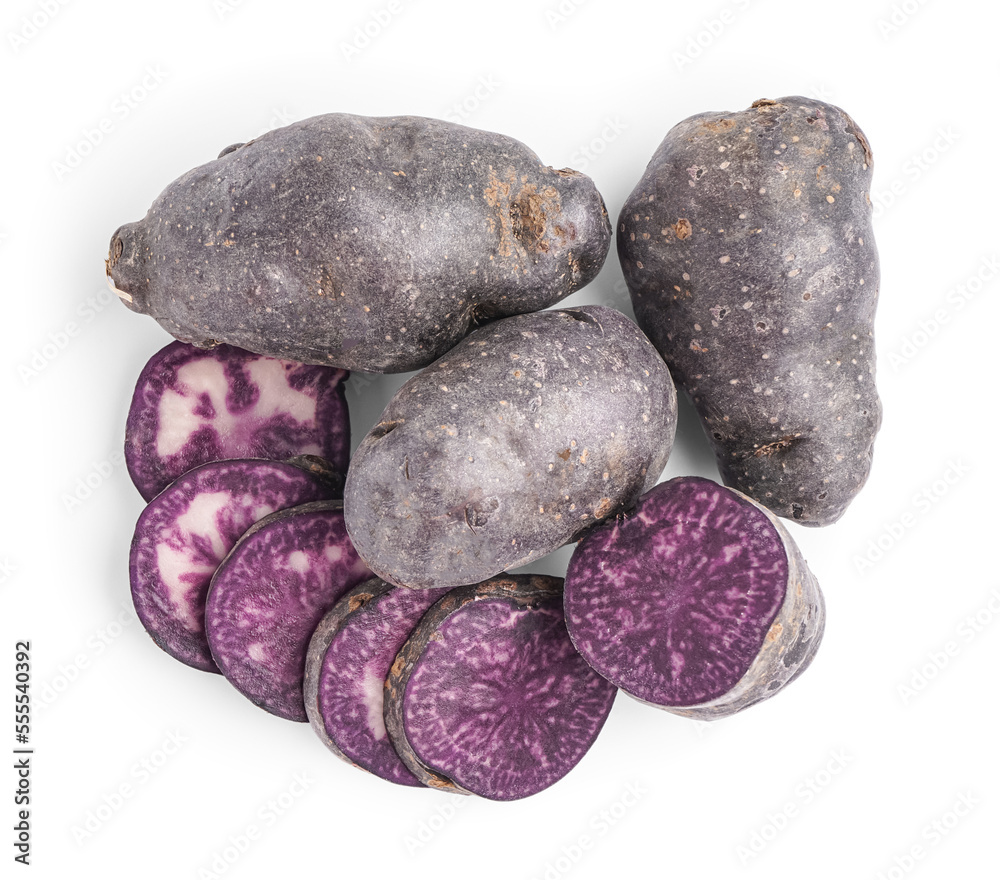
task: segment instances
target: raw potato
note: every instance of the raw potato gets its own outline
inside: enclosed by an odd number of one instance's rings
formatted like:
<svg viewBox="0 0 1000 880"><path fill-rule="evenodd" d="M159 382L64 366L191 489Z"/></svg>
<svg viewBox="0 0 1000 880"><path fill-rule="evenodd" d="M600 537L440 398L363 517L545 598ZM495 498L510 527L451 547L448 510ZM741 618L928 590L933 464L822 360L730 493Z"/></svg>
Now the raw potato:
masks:
<svg viewBox="0 0 1000 880"><path fill-rule="evenodd" d="M505 576L450 591L424 615L396 657L385 684L385 723L394 747L406 765L425 785L446 791L470 793L494 800L514 800L532 795L558 781L578 763L593 744L611 710L617 690L587 665L568 637L562 611L562 579L532 575Z"/></svg>
<svg viewBox="0 0 1000 880"><path fill-rule="evenodd" d="M306 455L283 463L251 458L205 463L178 478L147 505L137 522L130 549L129 572L133 603L141 623L158 646L183 663L203 671L220 672L211 655L205 631L205 602L212 575L243 533L255 523L277 510L339 495L339 482L321 460Z"/></svg>
<svg viewBox="0 0 1000 880"><path fill-rule="evenodd" d="M848 115L835 106L800 97L756 101L747 111L704 113L681 122L668 133L621 212L617 246L638 322L664 356L679 387L688 391L715 450L724 482L803 525L821 526L836 521L867 480L881 409L874 379L873 323L879 286L879 265L871 223L872 154L866 137Z"/></svg>
<svg viewBox="0 0 1000 880"><path fill-rule="evenodd" d="M345 392L346 372L328 367L309 366L260 356L224 344L207 351L175 340L156 353L143 368L135 388L126 425L125 460L133 482L147 502L188 469L210 461L238 458L286 459L298 455L316 455L325 459L337 472L346 473L350 449L350 424Z"/></svg>
<svg viewBox="0 0 1000 880"><path fill-rule="evenodd" d="M302 722L308 720L303 695L304 668L310 638L324 616L343 594L372 575L355 551L346 533L341 501L317 501L274 512L248 528L211 577L205 608L205 629L212 657L227 680L254 704L279 717Z"/></svg>
<svg viewBox="0 0 1000 880"><path fill-rule="evenodd" d="M441 359L408 381L393 397L378 423L361 443L352 460L344 490L347 529L360 555L378 576L401 587L426 588L471 584L533 561L574 540L582 530L628 506L659 479L672 444L676 420L676 395L666 365L636 325L614 309L591 306L512 317L476 331Z"/></svg>
<svg viewBox="0 0 1000 880"><path fill-rule="evenodd" d="M374 577L346 593L320 622L309 643L305 666L305 708L313 729L330 750L340 758L381 778L397 784L421 787L422 783L402 762L388 738L384 720L384 683L397 654L421 618L448 589L410 590L395 587Z"/></svg>
<svg viewBox="0 0 1000 880"><path fill-rule="evenodd" d="M785 527L764 507L743 494L702 478L682 477L660 484L640 499L633 513L588 533L573 553L565 581L566 624L573 642L594 669L631 696L680 715L701 719L725 717L772 696L807 669L819 646L825 626L825 605L819 586Z"/></svg>
<svg viewBox="0 0 1000 880"><path fill-rule="evenodd" d="M143 220L120 227L112 238L106 267L112 283L129 309L152 316L177 339L203 346L226 342L260 354L354 370L397 372L417 369L436 359L484 320L543 309L587 284L600 271L612 236L603 200L590 179L579 172L546 167L525 145L507 136L414 116L372 118L332 113L301 121L224 150L220 157L181 176L158 197Z"/></svg>

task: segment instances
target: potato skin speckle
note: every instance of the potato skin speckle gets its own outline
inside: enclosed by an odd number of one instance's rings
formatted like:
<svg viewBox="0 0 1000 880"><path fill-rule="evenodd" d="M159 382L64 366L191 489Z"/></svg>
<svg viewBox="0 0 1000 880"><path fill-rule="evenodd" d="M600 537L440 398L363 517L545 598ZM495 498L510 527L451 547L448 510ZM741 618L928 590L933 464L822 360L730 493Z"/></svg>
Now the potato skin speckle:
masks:
<svg viewBox="0 0 1000 880"><path fill-rule="evenodd" d="M377 576L402 587L424 588L472 584L528 563L575 539L597 522L627 508L660 477L672 444L676 423L676 394L666 365L636 325L612 308L590 306L511 317L479 329L439 360L402 386L353 456L345 489L345 522L357 550Z"/></svg>
<svg viewBox="0 0 1000 880"><path fill-rule="evenodd" d="M715 452L724 482L801 525L822 526L836 521L865 483L870 469L873 443L882 419L875 382L874 319L879 287L879 263L871 223L872 153L866 136L842 109L816 100L796 96L755 102L747 111L702 113L684 120L668 132L621 212L616 243L638 322L667 361L676 382L691 397Z"/></svg>
<svg viewBox="0 0 1000 880"><path fill-rule="evenodd" d="M223 150L220 156L175 180L155 201L143 220L120 227L112 237L106 271L129 309L152 316L176 338L205 347L222 341L259 354L354 370L398 373L426 366L486 320L546 308L590 282L601 268L610 244L610 225L602 198L590 178L576 171L546 167L525 145L512 138L437 120L411 116L374 118L331 113L301 121Z"/></svg>

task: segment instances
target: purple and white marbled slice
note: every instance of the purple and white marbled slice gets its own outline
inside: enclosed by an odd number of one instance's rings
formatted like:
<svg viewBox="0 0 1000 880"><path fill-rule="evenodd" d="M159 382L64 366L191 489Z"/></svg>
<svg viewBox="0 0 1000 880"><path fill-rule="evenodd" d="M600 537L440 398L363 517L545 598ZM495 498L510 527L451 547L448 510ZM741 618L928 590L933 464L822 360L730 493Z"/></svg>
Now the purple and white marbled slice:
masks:
<svg viewBox="0 0 1000 880"><path fill-rule="evenodd" d="M628 516L595 529L579 543L570 562L565 583L566 624L574 644L596 671L635 698L680 714L704 719L729 715L770 696L808 667L821 639L826 615L821 592L788 532L771 513L747 496L703 478L680 477L653 487Z"/></svg>
<svg viewBox="0 0 1000 880"><path fill-rule="evenodd" d="M137 381L126 425L125 458L133 482L147 501L192 467L211 461L238 458L284 459L307 453L325 458L337 471L346 472L350 449L350 425L345 393L346 371L320 366L312 366L257 355L226 344L205 350L176 340L163 348L148 361Z"/></svg>
<svg viewBox="0 0 1000 880"><path fill-rule="evenodd" d="M505 801L527 797L552 785L572 769L592 746L612 707L616 689L589 667L570 642L563 619L561 579L530 575L504 575L473 586L456 588L438 602L422 619L398 655L386 684L386 724L397 751L414 774L429 786Z"/></svg>
<svg viewBox="0 0 1000 880"><path fill-rule="evenodd" d="M277 716L296 721L307 721L303 695L304 668L310 639L319 622L345 592L373 575L356 552L347 534L341 501L317 501L273 513L251 526L219 566L210 583L205 610L205 629L212 656L226 679L256 705Z"/></svg>
<svg viewBox="0 0 1000 880"><path fill-rule="evenodd" d="M248 528L274 511L316 500L327 499L336 493L334 487L319 475L293 463L258 460L233 460L204 464L184 474L148 504L138 519L130 550L130 578L132 597L139 619L158 646L183 663L206 671L219 672L210 652L204 625L205 602L210 580L224 558Z"/></svg>
<svg viewBox="0 0 1000 880"><path fill-rule="evenodd" d="M384 779L401 785L422 786L421 782L402 762L388 737L383 715L385 681L398 652L424 614L448 589L411 590L395 587L375 577L343 595L318 626L310 643L305 672L306 711L313 728L330 750L343 759Z"/></svg>

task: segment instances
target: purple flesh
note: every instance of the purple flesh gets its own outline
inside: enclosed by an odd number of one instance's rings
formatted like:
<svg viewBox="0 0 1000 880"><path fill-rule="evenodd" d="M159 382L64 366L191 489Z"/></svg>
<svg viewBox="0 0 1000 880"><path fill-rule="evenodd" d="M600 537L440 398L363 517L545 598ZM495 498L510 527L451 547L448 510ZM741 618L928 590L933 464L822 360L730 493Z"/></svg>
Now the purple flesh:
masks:
<svg viewBox="0 0 1000 880"><path fill-rule="evenodd" d="M423 615L449 589L410 590L395 587L379 579L373 579L346 593L319 626L310 644L306 672L306 709L315 730L331 750L340 757L388 781L404 785L421 786L422 782L406 767L390 743L383 716L384 683L398 652Z"/></svg>
<svg viewBox="0 0 1000 880"><path fill-rule="evenodd" d="M329 482L295 464L260 460L235 460L205 464L184 474L146 506L137 523L130 551L130 578L133 601L140 620L158 646L185 664L207 671L219 672L211 655L204 627L205 600L211 578L226 555L251 525L277 510L331 497L335 492Z"/></svg>
<svg viewBox="0 0 1000 880"><path fill-rule="evenodd" d="M212 578L205 608L205 627L211 653L219 669L237 689L264 710L289 720L308 721L303 698L304 669L310 637L326 613L346 591L373 575L360 559L346 533L341 501L320 501L277 512L252 526L237 543Z"/></svg>
<svg viewBox="0 0 1000 880"><path fill-rule="evenodd" d="M350 448L350 428L345 393L346 371L328 367L307 365L260 356L226 344L205 350L182 342L172 342L152 357L141 372L134 392L126 426L125 459L134 484L147 502L188 469L210 461L240 458L286 459L301 454L321 455L338 471L346 471Z"/></svg>
<svg viewBox="0 0 1000 880"><path fill-rule="evenodd" d="M477 585L454 589L426 614L398 656L387 682L386 722L401 757L424 783L444 790L463 791L500 801L523 798L547 788L568 773L590 748L610 712L617 690L589 667L570 641L563 621L561 579L536 576L501 576Z"/></svg>
<svg viewBox="0 0 1000 880"><path fill-rule="evenodd" d="M576 646L598 672L631 695L659 706L690 706L709 701L729 692L753 664L785 599L790 568L783 540L768 515L744 497L705 478L678 478L659 485L643 497L633 515L587 535L574 552L566 577L565 602L568 629Z"/></svg>

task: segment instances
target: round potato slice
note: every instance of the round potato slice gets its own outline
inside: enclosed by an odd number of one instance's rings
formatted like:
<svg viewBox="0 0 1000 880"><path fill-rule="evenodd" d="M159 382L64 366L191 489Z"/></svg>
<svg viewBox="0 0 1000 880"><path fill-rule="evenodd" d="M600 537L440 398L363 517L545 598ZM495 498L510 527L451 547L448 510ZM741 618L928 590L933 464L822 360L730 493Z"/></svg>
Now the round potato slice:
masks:
<svg viewBox="0 0 1000 880"><path fill-rule="evenodd" d="M561 579L529 575L497 577L483 583L452 590L423 617L396 658L386 682L385 720L396 751L417 778L433 788L474 794L493 800L515 800L539 792L565 776L591 747L610 712L617 689L590 668L569 640L563 618Z"/></svg>

